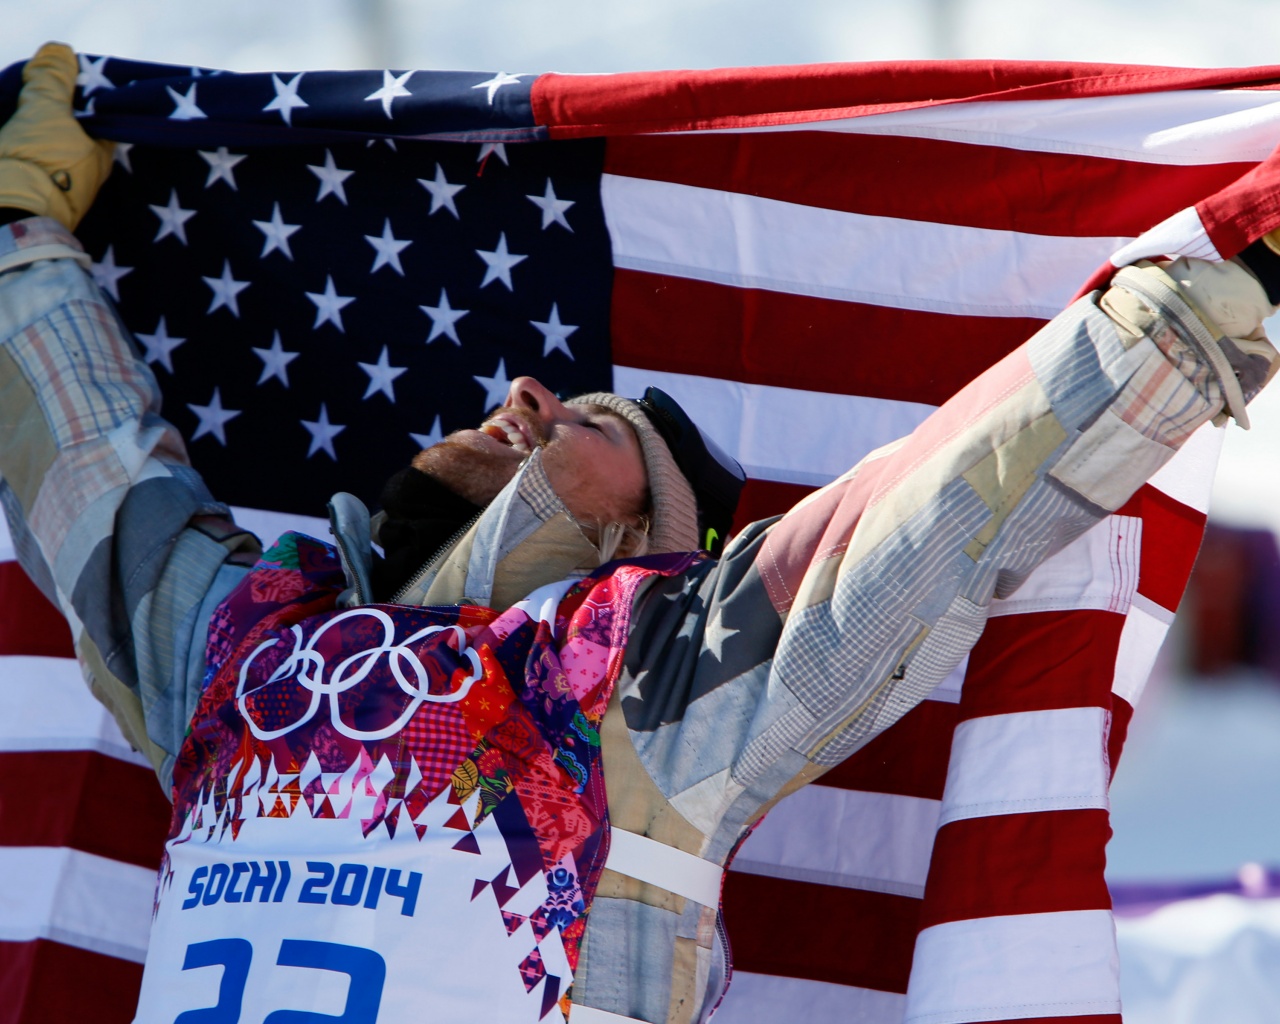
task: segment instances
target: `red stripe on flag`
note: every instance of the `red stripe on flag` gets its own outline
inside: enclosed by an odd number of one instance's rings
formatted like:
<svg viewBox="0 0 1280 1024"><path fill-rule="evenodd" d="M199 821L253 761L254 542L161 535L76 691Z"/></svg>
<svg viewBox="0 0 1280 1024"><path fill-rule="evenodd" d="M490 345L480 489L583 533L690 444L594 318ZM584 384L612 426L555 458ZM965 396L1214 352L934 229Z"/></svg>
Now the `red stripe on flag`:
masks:
<svg viewBox="0 0 1280 1024"><path fill-rule="evenodd" d="M730 871L725 878L725 921L731 939L734 969L901 993L905 993L913 955L919 899Z"/></svg>
<svg viewBox="0 0 1280 1024"><path fill-rule="evenodd" d="M937 104L948 99L1025 100L1125 94L1177 89L1266 85L1280 81L1280 67L1209 70L1059 62L919 61L644 72L594 76L543 74L532 83L531 101L535 123L547 126L552 139L697 129L791 124L815 115L827 120ZM875 97L874 103L849 105L850 96Z"/></svg>
<svg viewBox="0 0 1280 1024"><path fill-rule="evenodd" d="M1104 880L1105 846L1111 834L1106 809L1088 809L1005 815L959 820L938 829L920 917L920 929L946 922L996 916L1111 908L1110 897Z"/></svg>
<svg viewBox="0 0 1280 1024"><path fill-rule="evenodd" d="M1201 545L1206 519L1205 514L1180 502L1152 486L1146 484L1119 510L1117 514L1141 516L1144 523L1138 589L1139 593L1170 611L1176 611Z"/></svg>
<svg viewBox="0 0 1280 1024"><path fill-rule="evenodd" d="M0 991L6 996L0 1003L0 1024L46 1024L91 1021L95 1024L130 1024L136 1008L143 969L142 964L47 940L36 940L28 942L0 942Z"/></svg>
<svg viewBox="0 0 1280 1024"><path fill-rule="evenodd" d="M1097 1015L1083 1015L1004 1019L996 1021L985 1021L984 1024L1124 1024L1121 1014L1099 1014Z"/></svg>
<svg viewBox="0 0 1280 1024"><path fill-rule="evenodd" d="M1008 713L1092 706L1110 709L1116 656L1126 616L1111 612L1077 610L1000 616L989 620L979 641L971 653L960 706L961 720Z"/></svg>
<svg viewBox="0 0 1280 1024"><path fill-rule="evenodd" d="M1280 204L1276 197L1280 173L1280 155L1273 151L1268 158L1221 192L1196 203L1195 208L1206 233L1223 258L1230 258L1250 243L1280 226Z"/></svg>
<svg viewBox="0 0 1280 1024"><path fill-rule="evenodd" d="M1127 737L1128 728L1133 716L1134 708L1129 702L1118 696L1113 695L1112 714L1108 739L1108 754L1111 774L1113 778Z"/></svg>
<svg viewBox="0 0 1280 1024"><path fill-rule="evenodd" d="M18 655L64 657L74 657L70 632L63 616L44 596L29 579L16 561L0 561L0 608L4 608L4 614L0 616L0 655Z"/></svg>
<svg viewBox="0 0 1280 1024"><path fill-rule="evenodd" d="M748 479L744 487L734 519L733 529L735 533L751 523L785 513L815 488L804 485L754 479Z"/></svg>
<svg viewBox="0 0 1280 1024"><path fill-rule="evenodd" d="M951 743L959 712L956 704L939 701L925 701L907 713L889 730L879 735L848 759L821 777L816 784L844 789L877 792L938 800L942 798L950 755Z"/></svg>
<svg viewBox="0 0 1280 1024"><path fill-rule="evenodd" d="M907 310L730 286L646 272L615 270L611 326L614 362L626 366L813 391L864 395L938 405L1038 330L1044 321L1034 318L977 317ZM916 370L928 366L927 372L904 372L904 359ZM839 337L840 345L820 344Z"/></svg>
<svg viewBox="0 0 1280 1024"><path fill-rule="evenodd" d="M0 846L66 847L154 870L158 869L172 811L151 770L91 751L65 751L3 752L0 756Z"/></svg>
<svg viewBox="0 0 1280 1024"><path fill-rule="evenodd" d="M678 136L634 136L609 140L604 167L606 173L669 182L860 214L1056 236L1133 236L1244 175L1254 164L1234 163L1176 166L887 135L801 131L790 134L783 146L775 133ZM939 188L938 167L946 167L947 188Z"/></svg>

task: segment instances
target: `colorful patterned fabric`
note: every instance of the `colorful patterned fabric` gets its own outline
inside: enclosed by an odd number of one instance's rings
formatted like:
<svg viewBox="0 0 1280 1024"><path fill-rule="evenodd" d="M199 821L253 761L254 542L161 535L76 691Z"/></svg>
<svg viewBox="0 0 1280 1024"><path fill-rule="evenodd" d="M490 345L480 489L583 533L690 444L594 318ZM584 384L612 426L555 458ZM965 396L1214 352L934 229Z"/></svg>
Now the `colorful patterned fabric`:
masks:
<svg viewBox="0 0 1280 1024"><path fill-rule="evenodd" d="M568 994L591 902L607 850L607 813L598 728L623 659L635 590L651 576L680 573L695 556L661 556L574 584L553 587L501 613L481 607L417 608L381 605L342 610L334 605L346 582L333 547L288 533L214 611L205 662L207 680L174 772L174 811L152 940L163 948L188 949L187 915L170 910L203 882L184 855L191 844L219 845L236 864L259 863L237 843L247 820L271 818L275 835L287 838L293 820L357 819L359 830L334 828L317 846L332 861L348 860L365 844L377 849L407 835L422 845L411 861L430 878L437 835L443 832L452 851L478 855L469 885L472 903L490 888L497 903L485 905L514 943L522 923L536 942L517 966L526 994L540 986L527 1019L540 1020ZM408 1003L430 1016L454 1013L453 982L419 961L414 971L386 978L383 1000L388 1006ZM160 1016L171 1008L162 964L147 968L140 1012ZM509 861L494 874L476 835L490 817L496 822ZM535 876L544 881L545 900L518 913L505 909ZM299 885L312 861L276 861ZM244 1005L255 1009L266 996L249 987ZM280 881L272 901L288 903L293 893ZM497 963L502 956L477 948L471 955ZM306 993L291 992L290 1008L298 1008ZM378 954L395 962L385 944Z"/></svg>

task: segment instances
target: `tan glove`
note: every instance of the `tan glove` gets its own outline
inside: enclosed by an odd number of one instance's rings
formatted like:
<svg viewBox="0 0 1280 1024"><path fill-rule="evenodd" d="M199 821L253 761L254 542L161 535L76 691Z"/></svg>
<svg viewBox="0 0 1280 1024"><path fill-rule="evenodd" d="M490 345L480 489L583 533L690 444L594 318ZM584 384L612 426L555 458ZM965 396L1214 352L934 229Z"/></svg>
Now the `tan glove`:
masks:
<svg viewBox="0 0 1280 1024"><path fill-rule="evenodd" d="M114 143L90 139L71 113L71 102L79 67L73 50L61 43L46 43L23 69L24 84L15 114L0 129L0 206L21 209L56 219L69 229L74 229L89 208L99 188L111 171Z"/></svg>
<svg viewBox="0 0 1280 1024"><path fill-rule="evenodd" d="M1219 262L1190 257L1181 257L1171 263L1159 263L1178 284L1184 298L1190 299L1196 312L1210 318L1209 328L1232 338L1252 338L1260 329L1263 321L1276 313L1258 279L1242 264L1233 260Z"/></svg>

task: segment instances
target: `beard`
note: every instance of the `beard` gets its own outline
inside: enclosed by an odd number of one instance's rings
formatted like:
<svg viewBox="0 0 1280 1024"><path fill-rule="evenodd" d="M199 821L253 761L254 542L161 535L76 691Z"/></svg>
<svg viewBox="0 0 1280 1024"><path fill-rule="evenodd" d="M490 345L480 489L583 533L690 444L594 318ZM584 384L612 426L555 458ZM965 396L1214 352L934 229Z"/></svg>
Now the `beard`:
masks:
<svg viewBox="0 0 1280 1024"><path fill-rule="evenodd" d="M463 430L451 434L435 445L419 452L412 461L413 467L426 474L457 495L476 505L487 506L514 476L528 456L481 430ZM505 415L517 417L528 427L530 437L541 446L547 442L541 423L527 410L507 407L502 410Z"/></svg>

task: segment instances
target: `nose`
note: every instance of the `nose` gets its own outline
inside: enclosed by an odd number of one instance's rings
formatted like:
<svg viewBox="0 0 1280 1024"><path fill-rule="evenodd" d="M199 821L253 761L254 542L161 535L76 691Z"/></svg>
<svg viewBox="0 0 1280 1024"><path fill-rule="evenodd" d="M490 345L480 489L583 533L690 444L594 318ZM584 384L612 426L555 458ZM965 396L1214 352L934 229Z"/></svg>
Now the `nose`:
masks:
<svg viewBox="0 0 1280 1024"><path fill-rule="evenodd" d="M520 376L511 382L506 401L507 405L528 410L545 423L553 422L567 417L567 409L552 392L536 379L528 376Z"/></svg>

